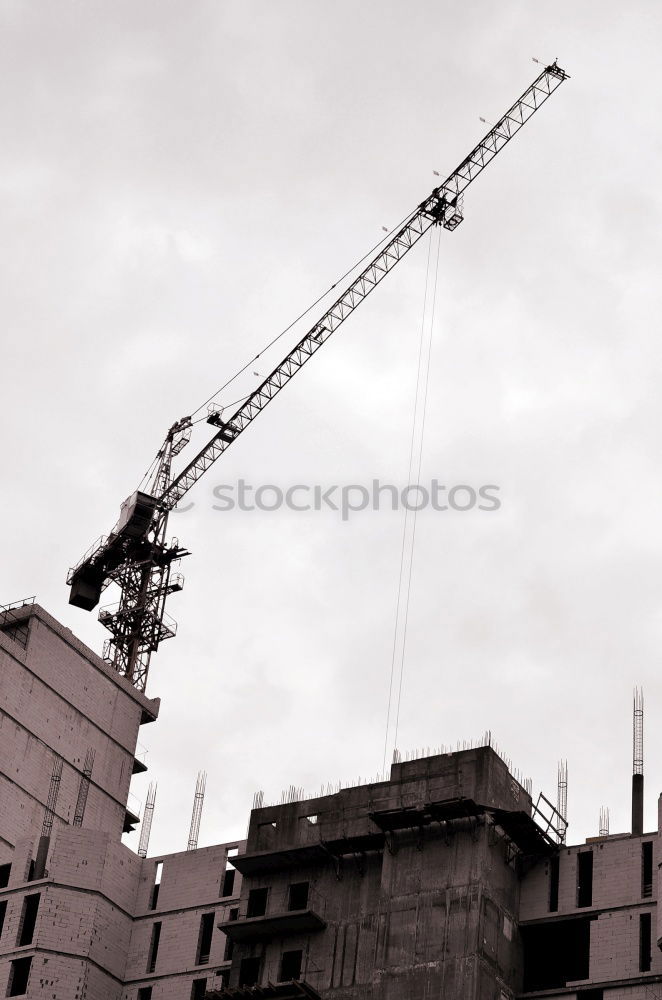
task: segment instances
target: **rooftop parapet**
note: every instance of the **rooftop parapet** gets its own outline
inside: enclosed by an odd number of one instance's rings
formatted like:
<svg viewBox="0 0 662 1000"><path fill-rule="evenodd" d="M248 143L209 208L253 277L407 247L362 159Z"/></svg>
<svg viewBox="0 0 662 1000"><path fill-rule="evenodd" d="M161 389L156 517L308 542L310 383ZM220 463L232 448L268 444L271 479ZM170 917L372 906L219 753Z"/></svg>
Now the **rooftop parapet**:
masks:
<svg viewBox="0 0 662 1000"><path fill-rule="evenodd" d="M487 813L508 833L521 850L533 853L548 851L553 844L549 829L541 829L533 820L534 807L530 795L511 773L503 760L491 747L486 746L393 764L391 771L391 780L344 789L331 795L254 809L251 814L246 853L232 860L238 870L247 875L299 865L305 861L316 862L344 855L382 849L387 835L395 830L472 817Z"/></svg>

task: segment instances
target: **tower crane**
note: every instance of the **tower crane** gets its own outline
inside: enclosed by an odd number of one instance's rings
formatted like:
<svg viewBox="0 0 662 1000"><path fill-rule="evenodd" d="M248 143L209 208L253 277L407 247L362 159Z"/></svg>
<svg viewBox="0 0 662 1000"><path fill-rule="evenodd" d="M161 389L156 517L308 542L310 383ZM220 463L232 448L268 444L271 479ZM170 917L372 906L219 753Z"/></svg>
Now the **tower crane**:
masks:
<svg viewBox="0 0 662 1000"><path fill-rule="evenodd" d="M190 553L175 540L166 540L168 514L231 445L433 225L453 232L463 220L463 192L569 76L555 61L545 68L451 174L429 194L374 254L368 263L281 361L226 420L221 407L212 407L206 420L215 430L210 440L180 472L173 472L173 461L191 440L193 421L189 415L172 424L153 464L153 471L145 489L133 492L122 504L119 519L109 534L98 540L69 572L70 604L90 611L99 603L102 593L111 582L120 586L119 604L99 610L99 619L111 634L103 649L104 659L139 690L145 690L151 656L163 641L176 633L176 624L164 611L167 596L183 588L183 578L174 568L182 557Z"/></svg>

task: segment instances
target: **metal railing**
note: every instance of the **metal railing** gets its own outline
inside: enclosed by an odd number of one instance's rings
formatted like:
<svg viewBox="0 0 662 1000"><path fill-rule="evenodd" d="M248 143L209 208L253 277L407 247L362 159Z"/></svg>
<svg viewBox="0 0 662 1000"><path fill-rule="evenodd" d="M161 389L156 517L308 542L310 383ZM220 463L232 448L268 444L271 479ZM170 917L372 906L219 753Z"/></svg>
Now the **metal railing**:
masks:
<svg viewBox="0 0 662 1000"><path fill-rule="evenodd" d="M4 605L0 605L0 623L5 616L9 614L9 612L28 606L36 602L36 594Z"/></svg>

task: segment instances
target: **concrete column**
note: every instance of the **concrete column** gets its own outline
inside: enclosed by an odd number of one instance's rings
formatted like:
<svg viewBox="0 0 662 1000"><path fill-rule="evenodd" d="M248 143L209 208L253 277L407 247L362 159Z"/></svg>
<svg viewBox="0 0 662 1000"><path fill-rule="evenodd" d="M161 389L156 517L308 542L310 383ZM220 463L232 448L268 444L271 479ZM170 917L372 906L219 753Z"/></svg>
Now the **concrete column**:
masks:
<svg viewBox="0 0 662 1000"><path fill-rule="evenodd" d="M643 834L643 816L644 794L644 778L643 774L633 774L632 779L632 820L631 831L633 836L639 836Z"/></svg>
<svg viewBox="0 0 662 1000"><path fill-rule="evenodd" d="M41 836L39 840L33 876L33 880L38 880L43 878L45 874L46 864L50 843L50 836Z"/></svg>

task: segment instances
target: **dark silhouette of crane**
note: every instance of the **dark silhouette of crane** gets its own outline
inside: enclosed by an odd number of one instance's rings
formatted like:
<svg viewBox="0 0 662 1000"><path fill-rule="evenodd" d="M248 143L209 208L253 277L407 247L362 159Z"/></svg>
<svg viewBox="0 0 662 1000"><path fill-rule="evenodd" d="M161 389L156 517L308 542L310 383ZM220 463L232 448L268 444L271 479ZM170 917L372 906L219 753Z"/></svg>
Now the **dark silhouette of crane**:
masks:
<svg viewBox="0 0 662 1000"><path fill-rule="evenodd" d="M140 690L145 689L151 655L161 642L175 634L176 624L165 612L166 596L183 588L183 577L172 569L187 552L176 540L166 541L167 516L190 489L290 381L429 229L437 224L452 232L463 221L463 192L569 76L554 62L543 71L448 177L433 191L384 242L360 273L252 393L225 419L221 408L212 409L206 421L216 429L211 439L179 473L173 474L172 461L190 441L193 422L190 416L173 423L156 457L153 473L144 491L138 489L122 503L119 520L108 536L101 537L69 573L70 603L87 610L95 608L109 583L118 584L121 598L116 606L100 609L99 619L112 635L104 645L103 658Z"/></svg>

